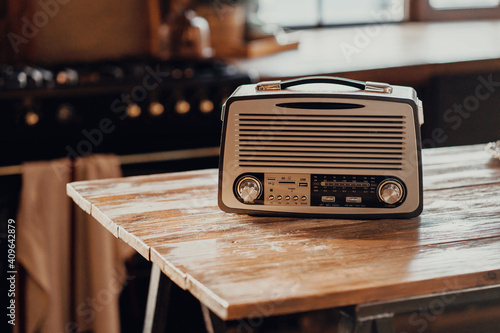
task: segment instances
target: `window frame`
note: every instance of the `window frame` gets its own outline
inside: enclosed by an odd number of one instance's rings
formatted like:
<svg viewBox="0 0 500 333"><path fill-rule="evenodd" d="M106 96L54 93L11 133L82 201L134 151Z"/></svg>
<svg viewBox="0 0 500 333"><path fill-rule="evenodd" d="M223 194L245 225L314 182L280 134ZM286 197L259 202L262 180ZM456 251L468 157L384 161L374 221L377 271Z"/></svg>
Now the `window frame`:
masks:
<svg viewBox="0 0 500 333"><path fill-rule="evenodd" d="M409 2L409 7L410 21L458 21L471 20L492 19L496 19L500 18L500 3L497 7L487 8L471 8L449 9L436 9L432 7L429 0L420 1L414 0Z"/></svg>

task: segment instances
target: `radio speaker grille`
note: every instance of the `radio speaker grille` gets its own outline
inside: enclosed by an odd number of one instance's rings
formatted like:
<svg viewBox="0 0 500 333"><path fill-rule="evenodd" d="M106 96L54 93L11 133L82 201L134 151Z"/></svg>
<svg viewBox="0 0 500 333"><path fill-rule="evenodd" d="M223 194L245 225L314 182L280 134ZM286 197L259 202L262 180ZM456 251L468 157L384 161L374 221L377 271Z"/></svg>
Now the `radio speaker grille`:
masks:
<svg viewBox="0 0 500 333"><path fill-rule="evenodd" d="M365 169L390 170L402 170L404 166L406 131L407 125L405 116L389 115L311 114L257 114L241 113L236 115L236 150L239 167L292 168Z"/></svg>

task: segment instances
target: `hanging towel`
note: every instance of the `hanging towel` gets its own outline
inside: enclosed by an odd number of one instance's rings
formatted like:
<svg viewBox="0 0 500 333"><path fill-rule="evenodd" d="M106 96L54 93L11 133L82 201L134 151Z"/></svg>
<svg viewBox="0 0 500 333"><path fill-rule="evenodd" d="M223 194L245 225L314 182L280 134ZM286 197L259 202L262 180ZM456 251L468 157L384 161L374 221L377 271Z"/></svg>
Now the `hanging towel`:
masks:
<svg viewBox="0 0 500 333"><path fill-rule="evenodd" d="M71 208L70 203L64 191L65 183L71 180L71 165L69 160L55 160L57 161L25 163L22 168L22 185L20 205L17 220L17 263L20 267L18 273L25 272L25 276L19 276L16 297L18 295L15 332L64 332L65 324L70 322L70 238L70 224Z"/></svg>
<svg viewBox="0 0 500 333"><path fill-rule="evenodd" d="M97 221L78 207L75 212L75 261L76 266L75 283L76 287L75 300L76 320L78 331L104 332L120 332L118 299L123 286L133 278L126 275L124 261L136 252L122 241L117 239ZM120 162L116 156L110 155L93 155L76 160L75 167L75 181L108 178L115 178L121 176Z"/></svg>
<svg viewBox="0 0 500 333"><path fill-rule="evenodd" d="M17 222L17 262L23 275L19 277L18 309L23 313L18 313L15 331L36 332L120 332L118 299L122 285L132 278L126 276L124 261L133 254L133 250L110 233L95 220L75 207L66 195L66 183L77 180L86 180L103 178L120 177L121 173L118 157L110 155L95 155L77 159L74 163L66 159L42 162L24 163L23 168L21 198Z"/></svg>

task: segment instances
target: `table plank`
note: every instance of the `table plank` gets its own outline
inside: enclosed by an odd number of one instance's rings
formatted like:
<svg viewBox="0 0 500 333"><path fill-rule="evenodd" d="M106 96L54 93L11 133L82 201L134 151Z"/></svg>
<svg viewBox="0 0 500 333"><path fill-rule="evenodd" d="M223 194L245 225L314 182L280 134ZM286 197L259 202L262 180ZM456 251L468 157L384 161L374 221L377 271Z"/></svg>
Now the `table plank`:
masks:
<svg viewBox="0 0 500 333"><path fill-rule="evenodd" d="M217 170L208 170L73 183L68 185L68 194L111 231L116 227L116 236L124 240L145 257L154 262L180 287L189 290L222 319L281 314L431 293L500 283L500 165L482 151L482 145L424 150L424 210L421 216L410 219L386 220L352 220L257 217L225 213L218 209L216 201L217 185Z"/></svg>
<svg viewBox="0 0 500 333"><path fill-rule="evenodd" d="M187 288L199 299L224 319L275 315L383 300L496 284L500 282L500 243L498 239L483 239L476 242L458 242L419 247L395 248L387 246L387 242L370 242L370 251L349 240L324 241L323 246L316 245L312 251L309 243L296 244L286 248L288 252L285 257L275 247L276 240L265 240L274 244L266 247L253 236L239 244L240 249L235 251L232 242L207 240L167 245L153 252L153 259L158 254L158 260L168 255L170 263L184 271L189 271L185 281ZM253 256L257 248L263 248L257 252L266 254ZM484 260L477 260L477 256L484 256ZM199 291L199 286L205 286Z"/></svg>
<svg viewBox="0 0 500 333"><path fill-rule="evenodd" d="M441 149L427 149L423 151L423 162L424 168L423 172L424 190L451 188L455 187L477 185L484 185L498 182L500 179L500 160L493 159L484 150L484 145L472 145L470 146L460 146Z"/></svg>
<svg viewBox="0 0 500 333"><path fill-rule="evenodd" d="M166 217L165 211L174 207L173 212L180 209L199 206L197 210L202 210L206 205L199 203L194 195L198 193L196 187L189 191L182 191L184 185L188 190L190 182L194 185L205 186L205 190L216 191L217 177L216 170L207 171L203 170L194 172L177 173L149 176L143 176L75 182L67 185L67 193L75 202L109 230L109 220L114 223L117 229L111 233L122 239L142 255L149 260L150 246L144 243L141 236L150 234L154 231L142 227L144 221L141 217L148 212L158 212L161 216ZM134 221L138 221L137 230L133 228L122 229L123 220L127 224L133 224ZM216 198L210 198L210 206L216 205ZM180 193L181 197L173 199L170 195L176 195ZM193 211L182 210L183 214L193 213ZM183 198L188 200L182 201Z"/></svg>

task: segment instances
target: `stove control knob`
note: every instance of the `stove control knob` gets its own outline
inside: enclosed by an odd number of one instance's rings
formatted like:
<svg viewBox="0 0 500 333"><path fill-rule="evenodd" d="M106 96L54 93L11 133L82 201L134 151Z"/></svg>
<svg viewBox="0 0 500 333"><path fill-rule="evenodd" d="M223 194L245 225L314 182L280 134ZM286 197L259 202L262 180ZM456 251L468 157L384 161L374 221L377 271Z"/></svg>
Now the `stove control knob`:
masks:
<svg viewBox="0 0 500 333"><path fill-rule="evenodd" d="M399 181L392 179L383 181L378 188L378 193L379 199L388 204L396 204L400 202L403 198L404 190L402 185Z"/></svg>
<svg viewBox="0 0 500 333"><path fill-rule="evenodd" d="M257 178L253 176L248 175L240 178L238 182L237 181L236 191L239 197L246 203L252 203L261 195L262 191L262 186L261 182Z"/></svg>
<svg viewBox="0 0 500 333"><path fill-rule="evenodd" d="M174 107L174 108L177 113L178 114L182 115L186 114L190 111L191 107L190 103L187 101L183 99L181 99L177 101Z"/></svg>

